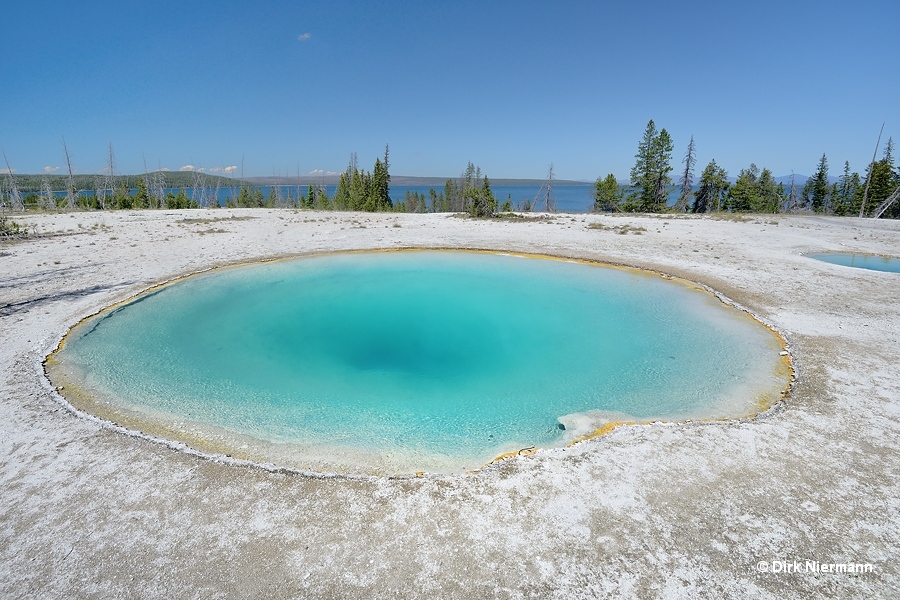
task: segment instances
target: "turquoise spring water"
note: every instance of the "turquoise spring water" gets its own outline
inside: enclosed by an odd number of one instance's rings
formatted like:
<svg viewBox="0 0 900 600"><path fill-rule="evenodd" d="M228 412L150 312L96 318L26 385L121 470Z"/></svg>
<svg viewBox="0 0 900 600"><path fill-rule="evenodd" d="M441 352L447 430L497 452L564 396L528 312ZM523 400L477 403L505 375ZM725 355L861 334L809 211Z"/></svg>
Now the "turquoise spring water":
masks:
<svg viewBox="0 0 900 600"><path fill-rule="evenodd" d="M861 254L845 253L817 253L815 254L806 254L807 257L821 261L844 266L894 273L900 273L900 259L894 258Z"/></svg>
<svg viewBox="0 0 900 600"><path fill-rule="evenodd" d="M187 278L88 320L73 331L56 359L71 379L124 414L164 422L192 437L213 438L255 460L314 470L383 473L419 471L451 472L477 468L500 453L532 446L561 446L613 418L666 419L733 416L753 412L758 395L783 390L784 379L776 375L780 347L774 335L756 322L708 294L652 274L565 261L473 252L417 251L334 254L225 269Z"/></svg>

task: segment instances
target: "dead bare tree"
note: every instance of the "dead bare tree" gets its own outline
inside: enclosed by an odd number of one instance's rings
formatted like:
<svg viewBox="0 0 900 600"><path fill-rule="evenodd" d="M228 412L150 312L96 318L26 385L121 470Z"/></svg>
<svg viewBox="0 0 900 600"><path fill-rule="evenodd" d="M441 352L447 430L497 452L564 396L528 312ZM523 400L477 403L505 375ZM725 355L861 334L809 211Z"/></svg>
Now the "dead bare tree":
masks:
<svg viewBox="0 0 900 600"><path fill-rule="evenodd" d="M238 198L238 189L235 185L235 169L231 169L230 174L231 184L229 188L230 192L230 199L226 202L236 203Z"/></svg>
<svg viewBox="0 0 900 600"><path fill-rule="evenodd" d="M210 208L219 208L219 196L221 184L221 177L216 177L215 182L215 187L214 192L209 205Z"/></svg>
<svg viewBox="0 0 900 600"><path fill-rule="evenodd" d="M297 165L297 205L300 205L302 196L302 192L300 190L300 163L298 160ZM350 164L352 165L356 159L356 152L354 152L350 159ZM351 172L349 166L347 169L347 173Z"/></svg>
<svg viewBox="0 0 900 600"><path fill-rule="evenodd" d="M788 194L786 210L790 212L794 212L797 210L798 200L798 194L797 187L795 181L795 176L792 170L790 180L789 194Z"/></svg>
<svg viewBox="0 0 900 600"><path fill-rule="evenodd" d="M103 183L103 188L104 194L100 199L101 208L105 210L106 208L107 197L111 202L115 197L115 165L113 147L110 140L108 147L108 163Z"/></svg>
<svg viewBox="0 0 900 600"><path fill-rule="evenodd" d="M76 191L75 182L72 170L70 157L64 137L62 137L62 141L64 149L68 171L67 184L66 208L70 210L75 208L76 204Z"/></svg>
<svg viewBox="0 0 900 600"><path fill-rule="evenodd" d="M891 195L888 196L876 209L873 213L872 218L879 218L890 208L892 204L900 198L900 186L898 186Z"/></svg>
<svg viewBox="0 0 900 600"><path fill-rule="evenodd" d="M868 172L859 216L861 219L865 214L865 208L867 200L867 196L876 159L878 149L880 145L880 139L883 133L884 123L883 123L878 137L873 155Z"/></svg>
<svg viewBox="0 0 900 600"><path fill-rule="evenodd" d="M557 207L555 200L552 195L552 191L554 176L554 167L552 162L549 167L548 175L535 197L533 205L535 209L543 202L545 212L556 212Z"/></svg>
<svg viewBox="0 0 900 600"><path fill-rule="evenodd" d="M145 156L144 156L142 152L142 157L144 169L144 174L145 182L148 192L148 199L147 197L148 204L147 208L153 208L155 204L154 188L153 181L153 177L148 170Z"/></svg>
<svg viewBox="0 0 900 600"><path fill-rule="evenodd" d="M158 164L158 169L153 174L150 185L151 195L154 208L165 208L165 190L166 184L165 175L160 164Z"/></svg>
<svg viewBox="0 0 900 600"><path fill-rule="evenodd" d="M204 207L208 205L207 196L207 185L206 176L201 167L200 169L193 171L193 183L191 196L191 200L199 206Z"/></svg>
<svg viewBox="0 0 900 600"><path fill-rule="evenodd" d="M106 203L106 175L97 175L93 178L94 194L97 200L101 209L105 209Z"/></svg>
<svg viewBox="0 0 900 600"><path fill-rule="evenodd" d="M108 163L101 174L94 178L95 196L101 210L107 210L107 204L113 200L115 195L114 174L114 155L111 141L108 147Z"/></svg>
<svg viewBox="0 0 900 600"><path fill-rule="evenodd" d="M56 209L56 200L54 195L48 178L44 176L41 181L41 202L45 209Z"/></svg>
<svg viewBox="0 0 900 600"><path fill-rule="evenodd" d="M10 205L11 209L16 211L25 209L14 175L4 151L3 155L6 166L6 171L10 192Z"/></svg>

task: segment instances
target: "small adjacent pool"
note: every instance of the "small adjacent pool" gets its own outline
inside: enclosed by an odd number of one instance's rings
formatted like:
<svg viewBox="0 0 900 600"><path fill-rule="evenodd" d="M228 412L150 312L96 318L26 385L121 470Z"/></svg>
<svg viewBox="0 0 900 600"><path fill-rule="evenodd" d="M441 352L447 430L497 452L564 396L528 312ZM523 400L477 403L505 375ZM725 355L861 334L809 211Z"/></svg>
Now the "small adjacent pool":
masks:
<svg viewBox="0 0 900 600"><path fill-rule="evenodd" d="M844 266L885 272L900 273L900 258L895 258L863 254L847 253L817 253L804 255L810 258L833 264Z"/></svg>
<svg viewBox="0 0 900 600"><path fill-rule="evenodd" d="M333 254L216 270L152 290L81 323L47 361L48 373L70 401L84 411L135 430L184 443L199 450L300 469L367 474L458 472L478 468L501 454L526 448L563 446L611 421L737 417L760 411L779 399L790 378L777 336L751 317L690 284L631 269L493 253L454 251L402 251Z"/></svg>

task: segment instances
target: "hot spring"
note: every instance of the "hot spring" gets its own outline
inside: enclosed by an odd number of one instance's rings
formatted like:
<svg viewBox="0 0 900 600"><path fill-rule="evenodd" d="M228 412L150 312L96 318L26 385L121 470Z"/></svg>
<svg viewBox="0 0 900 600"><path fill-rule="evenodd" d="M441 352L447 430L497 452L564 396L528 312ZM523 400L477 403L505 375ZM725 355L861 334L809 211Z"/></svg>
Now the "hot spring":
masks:
<svg viewBox="0 0 900 600"><path fill-rule="evenodd" d="M814 253L805 255L813 259L833 264L850 267L879 271L895 273L900 273L900 259L896 258L852 253Z"/></svg>
<svg viewBox="0 0 900 600"><path fill-rule="evenodd" d="M478 468L501 454L529 447L562 447L612 421L684 420L736 417L756 413L778 400L790 377L779 338L751 317L692 285L645 272L580 262L465 251L399 251L331 254L215 270L160 287L89 318L74 328L47 362L48 375L77 408L135 431L184 443L198 450L301 470L366 474L457 472Z"/></svg>

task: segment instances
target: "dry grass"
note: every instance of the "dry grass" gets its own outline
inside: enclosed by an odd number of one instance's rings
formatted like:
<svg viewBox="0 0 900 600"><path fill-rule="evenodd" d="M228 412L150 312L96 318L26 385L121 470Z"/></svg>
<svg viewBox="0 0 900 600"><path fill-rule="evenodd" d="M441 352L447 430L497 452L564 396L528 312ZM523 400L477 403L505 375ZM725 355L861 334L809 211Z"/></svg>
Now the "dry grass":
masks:
<svg viewBox="0 0 900 600"><path fill-rule="evenodd" d="M241 221L259 218L254 216L239 216L233 215L229 217L196 218L185 218L178 221L178 223L187 224L206 224L224 221Z"/></svg>
<svg viewBox="0 0 900 600"><path fill-rule="evenodd" d="M710 218L714 220L718 220L736 222L749 222L754 220L753 217L748 216L743 214L737 213L717 212L719 213L711 213Z"/></svg>
<svg viewBox="0 0 900 600"><path fill-rule="evenodd" d="M640 235L647 231L643 226L634 226L627 224L616 226L610 226L597 222L593 222L587 225L587 229L600 230L607 230L615 233L621 235L631 234L636 235Z"/></svg>

